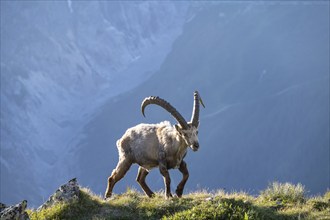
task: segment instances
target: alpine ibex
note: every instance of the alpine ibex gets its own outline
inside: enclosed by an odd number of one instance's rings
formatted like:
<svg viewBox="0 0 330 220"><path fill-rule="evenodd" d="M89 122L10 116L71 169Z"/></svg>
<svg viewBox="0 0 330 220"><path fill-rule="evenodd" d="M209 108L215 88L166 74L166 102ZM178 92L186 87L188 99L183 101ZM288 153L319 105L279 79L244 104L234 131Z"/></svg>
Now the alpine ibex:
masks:
<svg viewBox="0 0 330 220"><path fill-rule="evenodd" d="M108 179L108 184L105 194L105 198L111 197L114 185L121 179L122 179L133 163L137 163L140 166L136 180L149 198L154 194L145 182L146 177L151 169L158 166L160 171L164 178L166 198L172 197L170 186L170 178L168 169L178 168L183 175L181 182L177 185L176 193L178 197L182 196L184 187L189 175L186 163L183 159L186 155L188 146L194 151L197 151L199 147L198 137L199 115L199 105L201 103L205 107L197 91L194 92L194 103L191 121L187 122L177 110L169 103L161 98L152 96L145 98L141 105L142 114L145 116L144 111L147 105L154 104L166 109L175 119L179 123L173 126L167 121L156 124L140 124L127 130L125 134L117 142L117 146L119 154L119 161L116 168L113 170L111 175Z"/></svg>

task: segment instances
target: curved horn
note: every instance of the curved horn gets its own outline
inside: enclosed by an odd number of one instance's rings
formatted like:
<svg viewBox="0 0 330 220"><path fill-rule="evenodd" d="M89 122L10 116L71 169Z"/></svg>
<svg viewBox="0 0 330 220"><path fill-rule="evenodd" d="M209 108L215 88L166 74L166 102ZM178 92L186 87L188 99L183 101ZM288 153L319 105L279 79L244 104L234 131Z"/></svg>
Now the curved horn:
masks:
<svg viewBox="0 0 330 220"><path fill-rule="evenodd" d="M144 117L145 117L144 110L147 105L151 104L155 104L160 106L169 112L177 121L181 126L184 129L188 129L188 125L186 121L178 111L169 103L163 99L153 96L151 96L144 99L141 105L141 110Z"/></svg>
<svg viewBox="0 0 330 220"><path fill-rule="evenodd" d="M197 90L196 92L195 90L194 95L194 103L192 115L190 123L195 127L197 128L199 124L199 104L201 104L205 109L205 106Z"/></svg>

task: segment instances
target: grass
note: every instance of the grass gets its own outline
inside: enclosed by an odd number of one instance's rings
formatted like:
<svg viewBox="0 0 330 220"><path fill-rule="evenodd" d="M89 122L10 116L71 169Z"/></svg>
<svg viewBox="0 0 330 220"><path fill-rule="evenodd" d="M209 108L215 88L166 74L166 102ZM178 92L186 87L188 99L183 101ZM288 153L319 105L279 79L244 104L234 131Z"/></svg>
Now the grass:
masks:
<svg viewBox="0 0 330 220"><path fill-rule="evenodd" d="M264 200L275 201L282 203L303 203L305 200L305 189L303 185L299 183L296 185L288 183L284 183L274 182L275 183L271 183L267 189L261 192L261 196Z"/></svg>
<svg viewBox="0 0 330 220"><path fill-rule="evenodd" d="M287 183L271 183L267 189L261 192L259 196L252 196L242 192L238 192L228 193L223 191L219 191L211 193L206 191L196 192L184 195L181 199L177 198L165 199L162 192L156 193L155 197L149 198L142 194L129 188L126 193L119 195L114 195L112 199L108 201L104 201L100 196L95 195L86 188L82 188L79 200L68 203L59 203L51 207L38 212L34 210L27 210L31 220L52 219L77 219L81 220L86 219L96 220L111 219L165 219L169 220L190 219L240 219L244 220L261 219L330 219L330 191L322 196L307 198L303 186L299 184L295 185Z"/></svg>

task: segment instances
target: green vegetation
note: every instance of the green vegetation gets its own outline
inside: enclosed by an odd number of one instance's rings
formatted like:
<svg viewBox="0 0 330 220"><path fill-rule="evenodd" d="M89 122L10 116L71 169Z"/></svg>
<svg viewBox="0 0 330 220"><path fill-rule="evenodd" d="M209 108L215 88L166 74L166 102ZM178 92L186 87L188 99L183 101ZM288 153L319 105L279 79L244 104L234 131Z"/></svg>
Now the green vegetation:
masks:
<svg viewBox="0 0 330 220"><path fill-rule="evenodd" d="M187 194L181 198L165 199L162 192L156 193L155 197L149 198L134 190L128 188L127 192L121 195L114 195L112 199L108 201L104 201L101 197L93 194L87 189L81 189L80 198L76 201L68 203L59 203L51 207L38 212L34 210L28 210L31 220L52 219L77 219L81 220L86 219L98 220L105 219L171 219L175 220L182 219L240 219L244 220L261 219L330 219L330 191L322 196L307 198L303 186L299 184L295 185L287 183L283 184L279 183L273 183L257 197L252 196L242 192L227 193L223 191L219 191L211 193L204 191Z"/></svg>
<svg viewBox="0 0 330 220"><path fill-rule="evenodd" d="M271 184L270 184L268 188L265 190L261 192L261 196L264 200L275 201L283 203L303 203L305 200L305 189L303 185L299 183L297 185L289 184L291 183L286 183L282 184L282 183L275 182Z"/></svg>

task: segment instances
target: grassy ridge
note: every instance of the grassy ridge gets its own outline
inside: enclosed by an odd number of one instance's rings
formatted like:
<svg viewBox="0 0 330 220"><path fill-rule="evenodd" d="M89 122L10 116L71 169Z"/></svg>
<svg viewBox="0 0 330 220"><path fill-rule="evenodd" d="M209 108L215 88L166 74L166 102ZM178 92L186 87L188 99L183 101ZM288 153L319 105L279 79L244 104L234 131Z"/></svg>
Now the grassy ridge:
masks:
<svg viewBox="0 0 330 220"><path fill-rule="evenodd" d="M305 198L304 188L300 185L273 183L256 198L245 193L226 193L222 191L211 193L204 191L192 193L185 195L181 199L177 198L165 200L162 193L157 193L154 198L149 198L134 190L127 190L127 192L121 195L114 195L110 201L105 201L92 193L87 189L82 189L79 200L69 203L59 203L50 208L45 209L39 212L31 210L28 211L31 220L40 219L91 219L95 220L108 219L199 219L241 219L245 220L256 219L330 219L330 191L322 196L310 198Z"/></svg>

